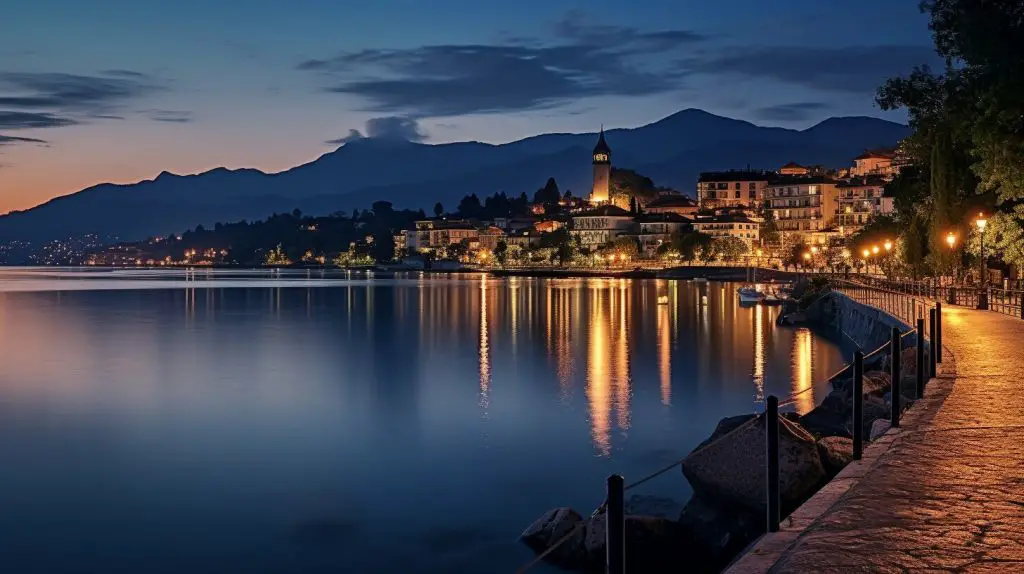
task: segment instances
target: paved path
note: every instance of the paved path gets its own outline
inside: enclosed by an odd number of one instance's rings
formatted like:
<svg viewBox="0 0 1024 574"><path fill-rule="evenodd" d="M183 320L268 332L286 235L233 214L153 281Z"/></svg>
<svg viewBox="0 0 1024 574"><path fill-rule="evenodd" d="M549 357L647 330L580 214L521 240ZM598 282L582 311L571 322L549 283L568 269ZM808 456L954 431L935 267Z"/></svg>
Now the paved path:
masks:
<svg viewBox="0 0 1024 574"><path fill-rule="evenodd" d="M890 431L891 446L878 445L880 454L858 479L833 499L837 503L786 540L785 533L777 542L789 546L769 571L776 574L860 572L927 573L952 572L975 573L1024 573L1024 425L1024 408L1024 321L990 312L947 307L943 313L945 374L932 382L924 401L909 413L900 430Z"/></svg>

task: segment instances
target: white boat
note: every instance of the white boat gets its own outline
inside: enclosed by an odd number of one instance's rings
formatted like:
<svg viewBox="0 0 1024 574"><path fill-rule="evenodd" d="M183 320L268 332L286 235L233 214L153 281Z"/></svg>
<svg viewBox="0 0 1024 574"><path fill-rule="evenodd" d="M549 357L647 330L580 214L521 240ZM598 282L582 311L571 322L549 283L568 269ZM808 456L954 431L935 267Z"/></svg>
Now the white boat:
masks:
<svg viewBox="0 0 1024 574"><path fill-rule="evenodd" d="M704 277L698 277L693 279L693 282L698 283L707 283L708 279Z"/></svg>
<svg viewBox="0 0 1024 574"><path fill-rule="evenodd" d="M762 292L756 289L756 287L748 285L739 288L737 291L740 303L758 303L764 300L765 296Z"/></svg>

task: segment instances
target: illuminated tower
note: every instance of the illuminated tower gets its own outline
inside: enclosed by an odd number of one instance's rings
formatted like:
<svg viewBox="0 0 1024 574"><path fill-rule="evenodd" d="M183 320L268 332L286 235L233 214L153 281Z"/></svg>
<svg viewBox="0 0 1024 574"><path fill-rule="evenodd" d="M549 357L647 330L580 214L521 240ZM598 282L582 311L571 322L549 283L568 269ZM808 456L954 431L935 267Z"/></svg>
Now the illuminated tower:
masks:
<svg viewBox="0 0 1024 574"><path fill-rule="evenodd" d="M590 202L595 204L608 202L610 198L609 190L610 184L611 156L611 150L605 140L603 129L602 127L599 138L593 152L593 185L590 197Z"/></svg>

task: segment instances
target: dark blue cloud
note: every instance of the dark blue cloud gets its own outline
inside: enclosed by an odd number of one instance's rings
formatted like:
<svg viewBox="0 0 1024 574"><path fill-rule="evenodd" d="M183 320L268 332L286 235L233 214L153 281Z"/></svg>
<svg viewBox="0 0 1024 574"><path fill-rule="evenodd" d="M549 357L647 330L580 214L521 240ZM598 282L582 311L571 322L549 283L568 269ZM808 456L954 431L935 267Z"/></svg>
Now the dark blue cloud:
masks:
<svg viewBox="0 0 1024 574"><path fill-rule="evenodd" d="M736 75L756 79L772 80L814 89L870 95L888 78L908 73L918 64L936 64L938 57L931 46L923 45L878 45L874 46L836 46L821 48L798 46L750 46L726 48L698 56L691 56L680 61L680 69L687 72L714 75Z"/></svg>
<svg viewBox="0 0 1024 574"><path fill-rule="evenodd" d="M0 145L7 145L21 143L28 143L45 144L48 143L44 140L33 138L7 136L3 134L0 134Z"/></svg>
<svg viewBox="0 0 1024 574"><path fill-rule="evenodd" d="M0 129L29 129L63 127L64 126L75 125L77 122L69 118L55 116L48 113L43 113L12 111L0 111Z"/></svg>
<svg viewBox="0 0 1024 574"><path fill-rule="evenodd" d="M150 120L154 121L170 123L189 123L193 121L193 117L191 112L174 110L146 110L143 112Z"/></svg>
<svg viewBox="0 0 1024 574"><path fill-rule="evenodd" d="M109 109L164 89L162 83L144 74L122 70L108 76L94 76L49 72L0 72L0 93L7 92L0 100L0 104L25 108L60 110L64 112L93 111Z"/></svg>
<svg viewBox="0 0 1024 574"><path fill-rule="evenodd" d="M804 120L821 115L823 111L827 110L830 106L823 102L799 102L793 103L774 105L760 108L753 110L754 116L759 119L781 121L795 121Z"/></svg>
<svg viewBox="0 0 1024 574"><path fill-rule="evenodd" d="M430 45L407 49L369 49L341 54L332 58L306 60L298 65L299 70L318 73L326 83L324 91L361 96L366 102L366 110L418 117L521 111L555 107L582 97L648 95L668 92L678 89L687 73L671 65L672 56L680 57L683 48L705 40L704 36L688 30L645 31L630 27L587 24L575 11L556 24L554 41L547 41L525 38L507 38L495 44L464 44Z"/></svg>
<svg viewBox="0 0 1024 574"><path fill-rule="evenodd" d="M417 120L413 118L400 116L370 118L365 124L365 133L351 128L346 136L325 142L332 145L340 145L361 139L368 138L395 141L404 141L421 142L426 139L427 135L422 129Z"/></svg>

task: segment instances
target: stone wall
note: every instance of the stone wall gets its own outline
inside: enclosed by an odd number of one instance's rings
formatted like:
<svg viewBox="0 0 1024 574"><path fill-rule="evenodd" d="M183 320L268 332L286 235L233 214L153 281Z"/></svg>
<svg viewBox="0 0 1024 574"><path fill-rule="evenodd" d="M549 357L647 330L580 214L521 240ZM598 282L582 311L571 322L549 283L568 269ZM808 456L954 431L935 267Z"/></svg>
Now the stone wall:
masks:
<svg viewBox="0 0 1024 574"><path fill-rule="evenodd" d="M805 312L808 322L818 328L832 329L852 341L866 353L875 350L890 340L892 327L898 327L902 333L912 328L889 314L869 306L860 303L837 291L829 291L812 304ZM904 346L916 346L916 336L912 335L904 341Z"/></svg>

